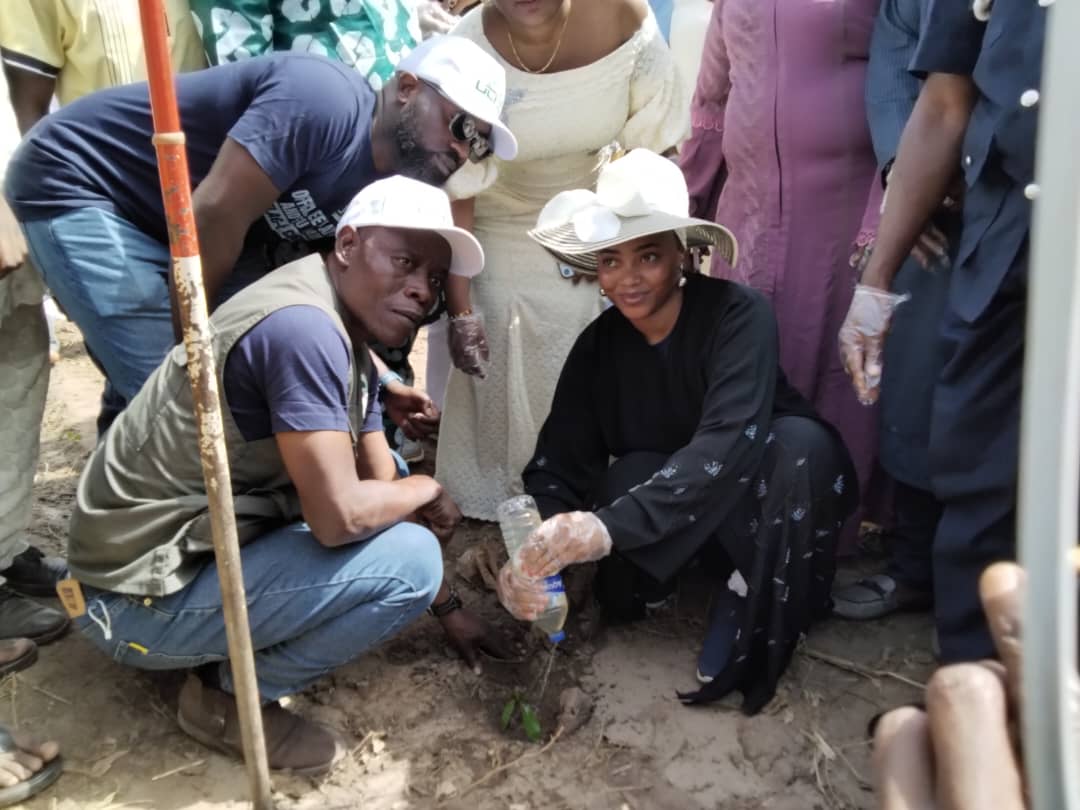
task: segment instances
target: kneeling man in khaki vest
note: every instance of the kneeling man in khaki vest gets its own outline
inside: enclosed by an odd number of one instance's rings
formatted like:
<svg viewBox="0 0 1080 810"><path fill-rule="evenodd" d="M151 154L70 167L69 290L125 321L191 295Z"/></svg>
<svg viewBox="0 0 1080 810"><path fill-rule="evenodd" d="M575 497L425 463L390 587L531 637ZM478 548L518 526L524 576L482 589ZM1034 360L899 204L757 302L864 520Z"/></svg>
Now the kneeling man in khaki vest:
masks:
<svg viewBox="0 0 1080 810"><path fill-rule="evenodd" d="M462 515L437 482L428 476L402 477L384 437L376 379L366 342L400 345L434 306L449 272L472 276L483 268L483 250L470 234L453 226L448 199L442 191L417 181L394 177L371 184L354 198L339 222L334 250L325 259L315 254L272 272L215 310L211 321L258 681L271 767L309 773L327 770L342 750L330 731L288 712L276 702L398 633L431 606L454 645L471 664L478 649L500 644L444 583L440 541L447 541ZM118 661L144 669L192 669L181 693L178 718L182 729L203 743L240 756L240 738L194 413L182 344L173 350L106 434L81 476L69 540L70 575L81 584L87 610L74 624L88 639Z"/></svg>

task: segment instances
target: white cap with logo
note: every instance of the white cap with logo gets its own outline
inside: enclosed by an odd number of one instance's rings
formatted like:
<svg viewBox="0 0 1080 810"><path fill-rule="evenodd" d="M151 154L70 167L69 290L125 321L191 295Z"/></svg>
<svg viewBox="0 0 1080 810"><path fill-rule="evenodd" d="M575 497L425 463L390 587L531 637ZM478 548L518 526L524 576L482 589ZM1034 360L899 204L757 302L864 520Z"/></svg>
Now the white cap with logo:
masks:
<svg viewBox="0 0 1080 810"><path fill-rule="evenodd" d="M432 231L444 237L450 245L452 253L450 272L458 276L473 277L483 269L484 255L480 244L471 233L454 225L448 196L441 189L403 176L394 176L370 183L351 200L338 222L336 234L347 226L358 228L371 226Z"/></svg>
<svg viewBox="0 0 1080 810"><path fill-rule="evenodd" d="M492 147L496 156L504 160L512 160L517 154L517 140L500 118L506 94L505 71L492 56L471 40L451 35L430 37L419 45L397 64L396 71L411 74L436 88L440 93L470 115L492 126Z"/></svg>

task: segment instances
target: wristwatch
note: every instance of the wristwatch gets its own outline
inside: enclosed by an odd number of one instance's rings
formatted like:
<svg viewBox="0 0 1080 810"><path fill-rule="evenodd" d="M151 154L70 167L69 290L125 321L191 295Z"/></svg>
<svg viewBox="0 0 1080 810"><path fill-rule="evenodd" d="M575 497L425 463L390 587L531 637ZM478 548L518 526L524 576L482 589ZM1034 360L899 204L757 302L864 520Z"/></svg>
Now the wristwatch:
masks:
<svg viewBox="0 0 1080 810"><path fill-rule="evenodd" d="M450 585L449 592L450 594L448 598L439 604L433 604L427 608L427 612L431 615L440 619L453 612L463 607L463 603L458 593L454 587Z"/></svg>

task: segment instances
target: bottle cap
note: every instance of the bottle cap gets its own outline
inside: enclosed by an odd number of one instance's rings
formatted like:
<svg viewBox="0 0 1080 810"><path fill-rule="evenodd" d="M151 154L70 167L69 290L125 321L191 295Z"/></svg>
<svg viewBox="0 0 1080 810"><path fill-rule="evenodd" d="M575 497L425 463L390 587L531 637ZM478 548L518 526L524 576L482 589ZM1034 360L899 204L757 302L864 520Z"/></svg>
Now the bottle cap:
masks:
<svg viewBox="0 0 1080 810"><path fill-rule="evenodd" d="M562 641L566 638L566 634L562 629L554 633L549 634L549 639L554 645Z"/></svg>

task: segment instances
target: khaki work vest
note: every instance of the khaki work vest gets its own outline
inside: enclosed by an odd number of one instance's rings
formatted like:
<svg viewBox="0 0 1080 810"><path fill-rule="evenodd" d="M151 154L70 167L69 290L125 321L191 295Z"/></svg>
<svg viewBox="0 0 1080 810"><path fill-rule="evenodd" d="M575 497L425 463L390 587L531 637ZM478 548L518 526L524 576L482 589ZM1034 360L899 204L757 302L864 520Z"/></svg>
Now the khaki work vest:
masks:
<svg viewBox="0 0 1080 810"><path fill-rule="evenodd" d="M183 344L174 348L106 434L82 473L70 526L68 561L73 578L99 589L138 595L163 596L184 588L210 559L213 550L207 497L200 460L195 416L186 366L187 356ZM302 519L298 495L288 476L274 437L248 442L240 434L224 396L223 372L230 349L254 326L276 310L298 305L316 306L328 314L350 348L349 422L354 444L367 409L370 357L365 344L353 346L338 310L338 301L322 259L315 253L270 273L222 305L211 317L212 347L215 357L239 539L242 545L277 527Z"/></svg>

